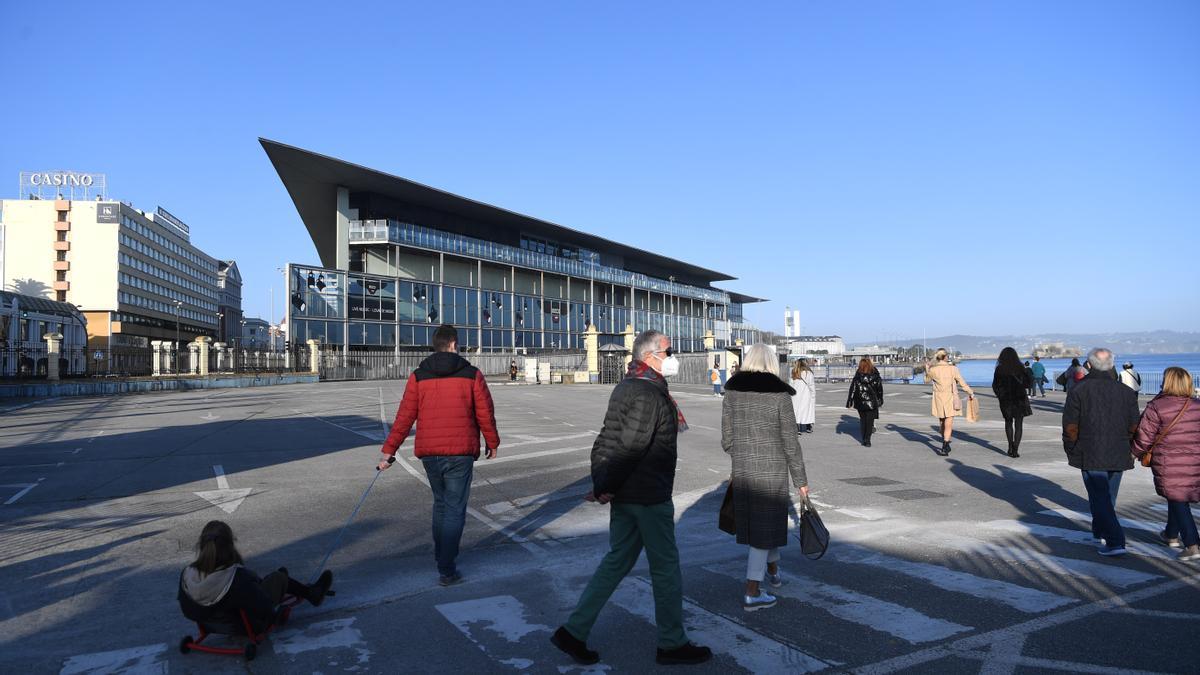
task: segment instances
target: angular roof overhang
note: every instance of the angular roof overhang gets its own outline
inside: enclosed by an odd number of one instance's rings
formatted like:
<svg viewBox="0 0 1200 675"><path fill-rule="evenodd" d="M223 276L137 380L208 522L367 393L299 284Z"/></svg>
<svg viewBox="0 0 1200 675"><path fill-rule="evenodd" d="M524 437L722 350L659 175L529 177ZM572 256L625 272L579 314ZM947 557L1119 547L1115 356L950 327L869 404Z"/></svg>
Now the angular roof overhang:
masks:
<svg viewBox="0 0 1200 675"><path fill-rule="evenodd" d="M260 142L292 199L317 249L322 265L334 268L336 264L336 210L337 188L344 187L353 192L369 192L429 209L452 214L483 224L506 227L523 232L622 256L631 271L644 271L638 266L678 273L679 281L700 285L735 279L729 275L648 252L644 250L457 195L396 176L260 137Z"/></svg>

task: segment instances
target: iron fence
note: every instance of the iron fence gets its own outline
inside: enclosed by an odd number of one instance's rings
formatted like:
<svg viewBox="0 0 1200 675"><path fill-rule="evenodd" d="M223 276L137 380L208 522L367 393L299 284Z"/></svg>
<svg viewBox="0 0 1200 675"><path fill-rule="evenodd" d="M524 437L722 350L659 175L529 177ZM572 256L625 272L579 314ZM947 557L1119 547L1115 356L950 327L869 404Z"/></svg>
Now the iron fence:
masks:
<svg viewBox="0 0 1200 675"><path fill-rule="evenodd" d="M370 380L405 379L429 356L429 352L389 352L335 349L319 353L319 368L321 380ZM525 371L527 358L535 358L540 362L549 362L552 373L572 372L586 370L587 362L586 352L564 352L525 354L496 352L464 355L466 359L487 377L507 376L511 363L515 360L520 371Z"/></svg>
<svg viewBox="0 0 1200 675"><path fill-rule="evenodd" d="M153 353L151 349L132 347L105 349L92 349L81 347L70 347L60 351L57 357L59 378L106 377L129 377L151 375L153 366ZM48 375L50 357L46 346L38 347L21 347L0 349L0 378L13 379L45 379Z"/></svg>

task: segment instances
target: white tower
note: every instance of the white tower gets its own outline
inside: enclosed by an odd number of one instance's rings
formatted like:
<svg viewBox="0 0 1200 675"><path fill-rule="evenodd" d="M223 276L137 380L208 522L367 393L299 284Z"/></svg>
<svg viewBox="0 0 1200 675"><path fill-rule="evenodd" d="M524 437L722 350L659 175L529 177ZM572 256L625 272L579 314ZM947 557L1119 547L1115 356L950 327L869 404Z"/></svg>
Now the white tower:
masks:
<svg viewBox="0 0 1200 675"><path fill-rule="evenodd" d="M785 319L784 323L785 329L785 338L799 337L801 335L800 320L800 314L799 310L793 310L789 307L785 307Z"/></svg>

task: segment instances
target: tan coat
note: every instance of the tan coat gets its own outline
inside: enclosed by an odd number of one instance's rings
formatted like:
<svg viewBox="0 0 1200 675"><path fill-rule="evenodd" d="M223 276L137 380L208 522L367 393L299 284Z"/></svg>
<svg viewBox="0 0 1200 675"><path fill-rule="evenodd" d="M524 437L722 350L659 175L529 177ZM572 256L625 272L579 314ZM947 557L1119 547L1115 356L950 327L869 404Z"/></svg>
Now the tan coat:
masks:
<svg viewBox="0 0 1200 675"><path fill-rule="evenodd" d="M963 390L969 395L973 396L973 392L963 379L957 366L944 362L938 362L926 370L926 381L932 385L932 415L939 419L959 416L963 414L961 409L956 409L955 405L957 396L954 392L954 384L957 383L958 388Z"/></svg>

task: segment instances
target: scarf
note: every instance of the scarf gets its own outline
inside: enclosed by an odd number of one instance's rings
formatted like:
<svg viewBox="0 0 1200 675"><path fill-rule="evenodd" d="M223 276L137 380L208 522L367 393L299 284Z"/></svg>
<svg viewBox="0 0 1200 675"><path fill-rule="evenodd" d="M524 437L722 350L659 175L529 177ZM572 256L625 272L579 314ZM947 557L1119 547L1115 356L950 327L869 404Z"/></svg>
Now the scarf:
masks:
<svg viewBox="0 0 1200 675"><path fill-rule="evenodd" d="M679 406L669 392L665 378L657 371L641 361L635 359L630 362L625 378L630 378L646 380L657 384L661 383L662 388L666 391L668 398L675 410L677 417L677 430L681 433L688 430L688 426Z"/></svg>

